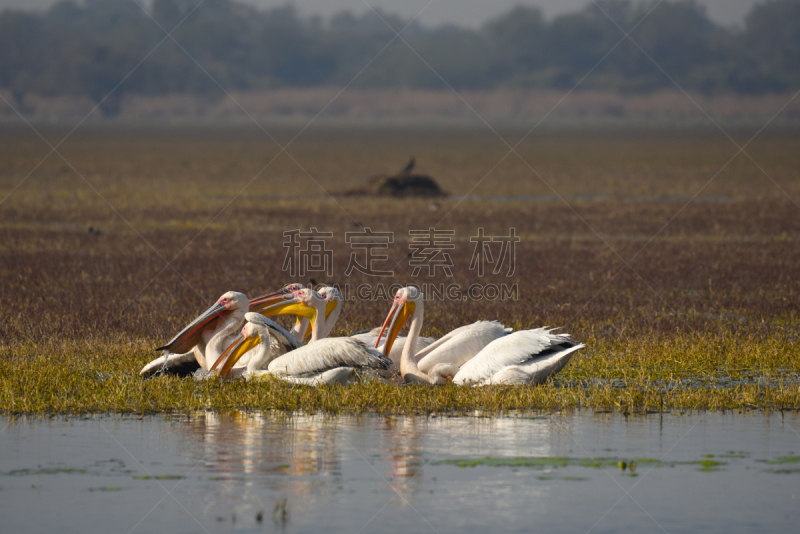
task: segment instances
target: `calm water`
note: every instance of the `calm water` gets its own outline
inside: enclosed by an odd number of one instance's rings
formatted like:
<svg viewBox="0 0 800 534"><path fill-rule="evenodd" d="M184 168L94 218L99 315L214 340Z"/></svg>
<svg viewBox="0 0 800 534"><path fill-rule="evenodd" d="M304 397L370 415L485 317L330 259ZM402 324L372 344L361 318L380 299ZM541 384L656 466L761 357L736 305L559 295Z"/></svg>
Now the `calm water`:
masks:
<svg viewBox="0 0 800 534"><path fill-rule="evenodd" d="M800 416L789 414L691 414L624 418L620 415L577 413L537 417L471 418L347 416L340 417L257 414L230 416L202 414L189 418L0 419L0 495L2 532L284 532L443 532L532 531L559 532L797 532L800 519ZM466 459L477 466L459 466L454 459ZM520 465L505 465L518 456Z"/></svg>

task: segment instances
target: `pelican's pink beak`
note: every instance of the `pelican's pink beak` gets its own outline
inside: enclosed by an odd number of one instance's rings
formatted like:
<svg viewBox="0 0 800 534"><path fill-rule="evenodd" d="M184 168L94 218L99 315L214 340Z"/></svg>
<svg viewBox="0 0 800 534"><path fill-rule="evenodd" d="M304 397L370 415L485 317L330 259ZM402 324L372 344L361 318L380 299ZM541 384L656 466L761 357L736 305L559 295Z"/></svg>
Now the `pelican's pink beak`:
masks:
<svg viewBox="0 0 800 534"><path fill-rule="evenodd" d="M219 315L227 308L223 305L217 302L206 311L196 318L165 345L154 350L161 351L166 350L173 353L180 353L189 351L196 345L203 330L211 328L215 328Z"/></svg>
<svg viewBox="0 0 800 534"><path fill-rule="evenodd" d="M250 306L249 311L256 313L271 305L279 302L287 298L292 293L286 286L276 291L251 299L249 304Z"/></svg>

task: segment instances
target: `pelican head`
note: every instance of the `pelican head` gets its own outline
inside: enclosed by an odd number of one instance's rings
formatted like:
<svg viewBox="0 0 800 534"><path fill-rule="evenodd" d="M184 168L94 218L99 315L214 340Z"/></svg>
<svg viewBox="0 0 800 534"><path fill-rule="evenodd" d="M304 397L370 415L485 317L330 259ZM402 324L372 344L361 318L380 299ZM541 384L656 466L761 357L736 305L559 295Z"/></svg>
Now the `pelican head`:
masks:
<svg viewBox="0 0 800 534"><path fill-rule="evenodd" d="M291 283L286 285L285 285L282 290L291 293L305 288L305 286L301 283Z"/></svg>
<svg viewBox="0 0 800 534"><path fill-rule="evenodd" d="M256 299L250 302L250 311L259 313L267 317L278 315L295 315L308 318L313 324L316 319L317 310L314 304L314 299L307 295L314 292L305 288L288 291L285 287L283 289ZM317 299L321 302L323 302L321 298L317 294ZM258 301L255 305L254 306L254 301Z"/></svg>
<svg viewBox="0 0 800 534"><path fill-rule="evenodd" d="M376 343L376 348L378 347L384 332L388 325L389 329L383 351L384 355L388 355L394 342L405 324L414 313L418 302L421 303L423 296L419 289L412 287L408 287L398 290L389 313L384 323Z"/></svg>
<svg viewBox="0 0 800 534"><path fill-rule="evenodd" d="M334 311L340 308L343 300L342 294L337 288L330 286L321 287L318 292L325 301L326 302L325 309L325 316L328 317Z"/></svg>
<svg viewBox="0 0 800 534"><path fill-rule="evenodd" d="M324 286L317 291L326 302L326 316L330 314L330 312L337 308L343 300L341 292L336 288L332 286Z"/></svg>
<svg viewBox="0 0 800 534"><path fill-rule="evenodd" d="M247 308L248 300L245 294L233 291L228 291L218 298L214 305L213 305L196 319L192 324L201 323L215 317L221 313L226 312L235 312Z"/></svg>
<svg viewBox="0 0 800 534"><path fill-rule="evenodd" d="M224 293L217 301L216 304L226 311L233 311L241 309L249 305L247 296L242 293L231 291Z"/></svg>
<svg viewBox="0 0 800 534"><path fill-rule="evenodd" d="M317 292L309 288L303 288L292 292L294 298L304 305L314 309L324 309L327 304L324 298Z"/></svg>

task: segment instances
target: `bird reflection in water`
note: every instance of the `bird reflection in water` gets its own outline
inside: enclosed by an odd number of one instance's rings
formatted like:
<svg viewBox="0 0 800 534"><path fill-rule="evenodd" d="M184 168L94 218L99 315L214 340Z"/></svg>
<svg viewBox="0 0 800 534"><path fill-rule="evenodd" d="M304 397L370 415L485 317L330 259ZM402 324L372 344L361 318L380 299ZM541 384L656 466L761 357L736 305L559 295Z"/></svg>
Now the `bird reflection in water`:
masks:
<svg viewBox="0 0 800 534"><path fill-rule="evenodd" d="M322 510L335 509L351 499L362 499L364 490L373 494L377 488L392 488L390 504L401 507L418 501L419 496L431 492L433 479L426 480L426 467L431 460L449 458L549 456L553 436L549 419L447 417L443 418L309 415L272 412L263 413L219 414L209 412L198 414L181 426L190 437L189 446L195 461L201 461L213 482L205 498L207 507L215 510L222 506L235 509L237 515L255 517L261 509L268 514L275 504L285 498L294 518L317 514ZM547 493L546 485L542 485L531 491Z"/></svg>
<svg viewBox="0 0 800 534"><path fill-rule="evenodd" d="M328 506L341 478L340 447L337 443L337 419L321 416L288 415L279 413L251 413L219 414L212 412L203 412L195 415L182 427L192 440L195 456L210 474L212 492L205 492L203 506L207 513L221 515L218 510L233 511L233 516L255 518L256 522L281 502L280 508L302 514L311 507ZM278 517L286 521L288 513L272 514L273 520Z"/></svg>
<svg viewBox="0 0 800 534"><path fill-rule="evenodd" d="M187 425L187 431L202 439L204 446L204 462L207 467L222 474L312 475L340 475L341 465L336 442L337 421L333 418L321 416L290 415L278 413L238 413L221 415L213 412L204 412L192 418Z"/></svg>
<svg viewBox="0 0 800 534"><path fill-rule="evenodd" d="M426 425L423 419L415 418L404 418L386 417L375 420L382 439L381 449L389 451L384 457L389 466L387 479L394 490L404 496L411 496L419 492L424 481L424 472L425 458L423 452L423 438Z"/></svg>

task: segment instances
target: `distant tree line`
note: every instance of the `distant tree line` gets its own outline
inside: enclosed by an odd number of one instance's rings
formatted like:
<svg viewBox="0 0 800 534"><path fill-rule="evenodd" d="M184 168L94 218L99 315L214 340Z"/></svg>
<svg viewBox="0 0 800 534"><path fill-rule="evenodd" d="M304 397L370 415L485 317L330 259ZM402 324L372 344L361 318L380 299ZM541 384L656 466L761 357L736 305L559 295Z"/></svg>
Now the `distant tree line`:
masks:
<svg viewBox="0 0 800 534"><path fill-rule="evenodd" d="M507 87L570 89L603 59L580 88L641 93L672 87L671 77L689 91L759 94L800 89L800 0L769 0L752 8L740 30L717 26L693 0L663 1L630 34L642 49L622 36L654 7L653 1L603 0L580 11L545 20L538 8L518 7L475 30L451 26L429 28L413 22L402 36L431 65L435 73L398 39L372 63L373 58L395 35L374 12L357 16L345 11L325 21L318 17L301 17L291 5L263 12L230 0L206 0L195 10L198 0L155 0L149 17L133 0L87 0L81 4L63 1L42 14L7 10L0 14L0 86L21 102L26 94L88 96L99 101L123 80L105 107L110 114L122 93L148 95L176 93L213 94L221 92L203 68L228 90L260 90L285 87L344 86L363 70L354 83L354 87L435 89L445 87L436 72L455 88L484 89ZM409 21L382 12L386 21L398 31ZM171 41L160 27L169 32L179 24ZM163 39L163 43L143 60Z"/></svg>

